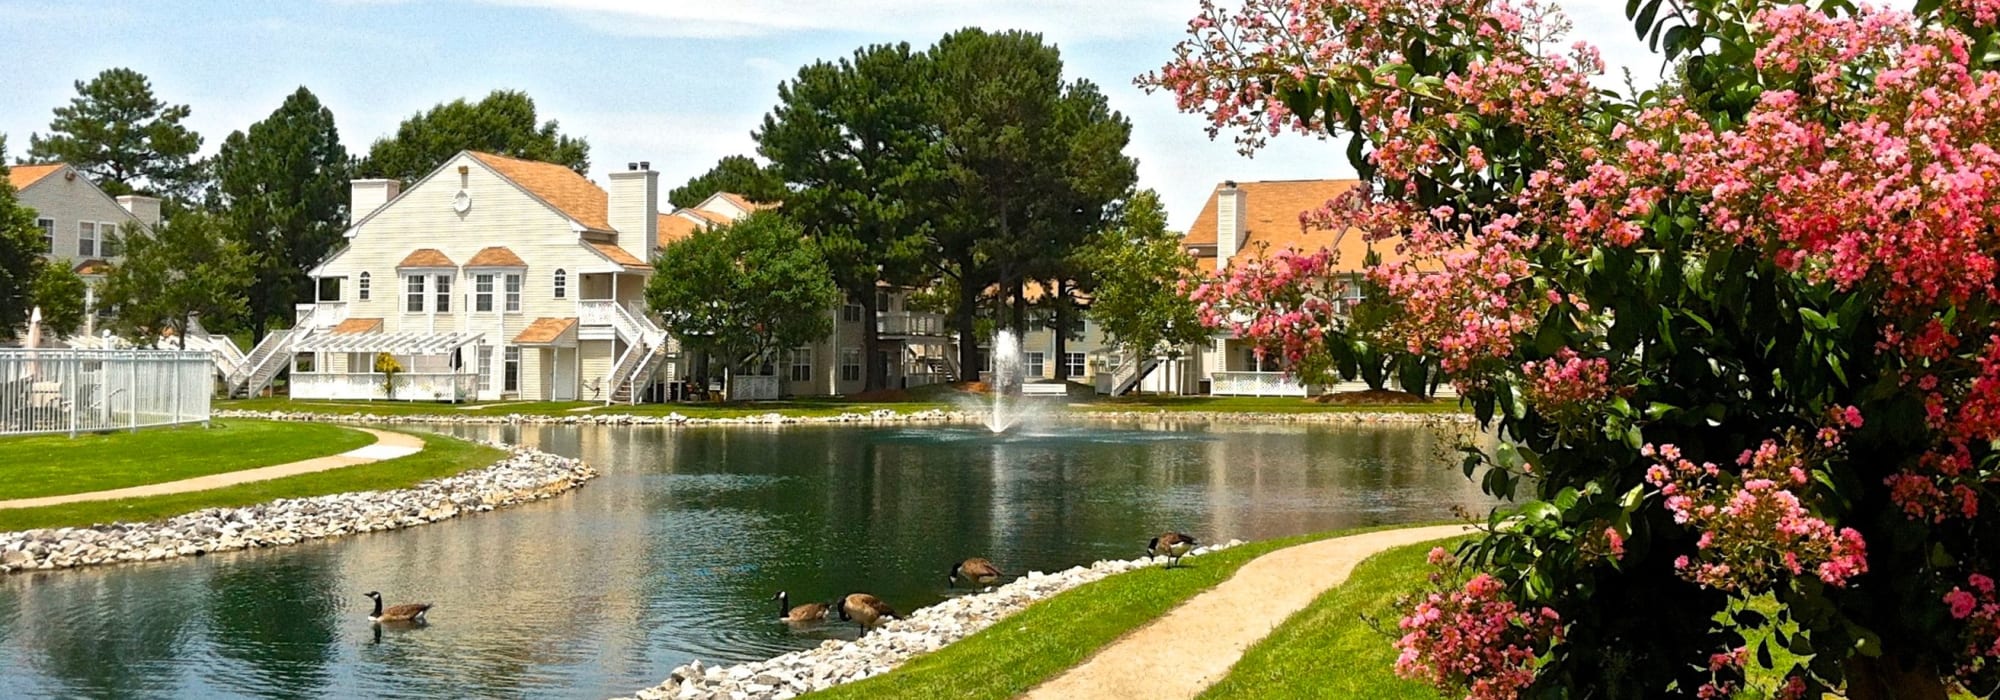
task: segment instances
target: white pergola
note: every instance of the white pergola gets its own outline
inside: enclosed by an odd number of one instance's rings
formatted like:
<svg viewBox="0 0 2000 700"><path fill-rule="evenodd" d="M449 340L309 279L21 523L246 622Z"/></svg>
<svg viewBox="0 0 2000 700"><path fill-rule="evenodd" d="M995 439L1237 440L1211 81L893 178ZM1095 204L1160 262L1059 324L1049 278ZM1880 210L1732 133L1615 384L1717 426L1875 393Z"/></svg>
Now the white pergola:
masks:
<svg viewBox="0 0 2000 700"><path fill-rule="evenodd" d="M438 355L449 354L464 346L478 341L481 334L465 332L432 333L420 332L315 334L298 343L296 350L302 352L363 353L387 353L393 355Z"/></svg>

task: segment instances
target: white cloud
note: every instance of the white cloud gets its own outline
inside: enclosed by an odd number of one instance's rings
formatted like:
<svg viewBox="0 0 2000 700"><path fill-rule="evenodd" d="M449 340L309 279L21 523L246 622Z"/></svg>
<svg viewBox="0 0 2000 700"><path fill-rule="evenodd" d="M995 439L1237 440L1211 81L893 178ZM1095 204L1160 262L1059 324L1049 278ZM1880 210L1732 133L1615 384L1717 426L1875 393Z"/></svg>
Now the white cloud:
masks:
<svg viewBox="0 0 2000 700"><path fill-rule="evenodd" d="M867 34L938 34L965 26L1025 29L1076 38L1127 38L1150 35L1190 19L1196 10L1192 3L1176 0L1124 0L1117 2L1078 0L842 0L737 0L733 2L699 2L684 0L484 0L505 5L542 8L570 15L573 19L595 29L619 35L700 38L756 37L801 32L847 32Z"/></svg>

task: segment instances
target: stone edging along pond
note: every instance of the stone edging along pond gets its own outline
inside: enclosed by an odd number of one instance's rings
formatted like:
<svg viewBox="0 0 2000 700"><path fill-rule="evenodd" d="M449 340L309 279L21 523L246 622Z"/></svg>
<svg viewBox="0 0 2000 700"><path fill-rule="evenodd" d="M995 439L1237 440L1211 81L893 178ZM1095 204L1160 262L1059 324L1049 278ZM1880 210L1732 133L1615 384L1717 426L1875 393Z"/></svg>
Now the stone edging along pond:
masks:
<svg viewBox="0 0 2000 700"><path fill-rule="evenodd" d="M863 413L846 413L830 416L786 416L776 412L738 417L693 417L672 413L660 417L617 413L470 415L381 415L358 412L266 411L218 410L215 417L271 420L369 424L696 426L738 426L927 424L980 425L985 419L981 412L930 409L905 413L886 408ZM1295 413L1176 411L1078 411L1061 413L1063 421L1229 423L1475 425L1476 417L1462 412L1388 412L1332 411Z"/></svg>
<svg viewBox="0 0 2000 700"><path fill-rule="evenodd" d="M1040 600L1111 575L1166 562L1164 558L1102 561L1050 574L1035 572L985 592L953 598L888 622L854 641L828 640L818 646L764 660L725 666L705 666L698 661L675 668L663 684L636 692L637 700L785 699L886 673L913 657L936 650L986 628ZM1197 556L1244 544L1240 539L1194 550L1189 556Z"/></svg>
<svg viewBox="0 0 2000 700"><path fill-rule="evenodd" d="M505 458L489 466L395 490L344 493L276 501L243 507L206 509L155 522L40 529L0 533L0 574L61 569L122 562L153 561L176 557L292 544L321 538L410 527L554 496L574 489L598 474L582 461L518 447L487 443L511 451Z"/></svg>

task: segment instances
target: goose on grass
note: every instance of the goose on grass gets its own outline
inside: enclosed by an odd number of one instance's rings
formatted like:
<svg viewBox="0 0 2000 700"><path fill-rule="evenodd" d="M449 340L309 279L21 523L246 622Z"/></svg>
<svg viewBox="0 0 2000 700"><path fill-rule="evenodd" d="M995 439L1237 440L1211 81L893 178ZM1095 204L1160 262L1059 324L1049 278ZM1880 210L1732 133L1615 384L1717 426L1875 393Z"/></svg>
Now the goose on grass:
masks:
<svg viewBox="0 0 2000 700"><path fill-rule="evenodd" d="M1147 545L1148 556L1168 556L1167 568L1173 568L1177 565L1181 557L1197 545L1195 538L1189 535L1175 531L1169 531L1153 538Z"/></svg>

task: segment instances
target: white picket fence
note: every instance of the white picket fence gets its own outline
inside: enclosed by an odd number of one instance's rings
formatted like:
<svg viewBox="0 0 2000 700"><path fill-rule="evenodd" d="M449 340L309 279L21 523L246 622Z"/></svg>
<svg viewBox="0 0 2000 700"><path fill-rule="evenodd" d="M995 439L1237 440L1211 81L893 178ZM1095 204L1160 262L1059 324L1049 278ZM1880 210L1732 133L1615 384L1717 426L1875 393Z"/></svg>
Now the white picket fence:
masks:
<svg viewBox="0 0 2000 700"><path fill-rule="evenodd" d="M33 349L0 349L0 435L67 433L73 437L80 433L137 429L145 427L209 422L212 396L215 389L213 359L207 351Z"/></svg>

